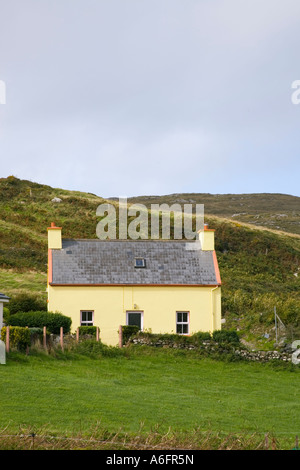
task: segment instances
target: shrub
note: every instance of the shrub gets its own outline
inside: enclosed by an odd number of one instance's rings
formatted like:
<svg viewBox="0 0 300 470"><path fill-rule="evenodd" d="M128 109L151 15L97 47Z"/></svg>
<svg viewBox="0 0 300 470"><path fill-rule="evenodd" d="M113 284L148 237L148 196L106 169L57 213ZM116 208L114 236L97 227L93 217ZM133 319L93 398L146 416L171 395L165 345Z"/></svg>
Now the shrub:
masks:
<svg viewBox="0 0 300 470"><path fill-rule="evenodd" d="M131 336L132 336L138 333L140 329L139 328L138 326L134 325L123 325L122 328L122 335L123 345L127 343Z"/></svg>
<svg viewBox="0 0 300 470"><path fill-rule="evenodd" d="M198 344L204 342L204 341L208 341L212 339L211 336L212 335L208 332L204 332L200 331L195 333L191 336L191 340L195 343Z"/></svg>
<svg viewBox="0 0 300 470"><path fill-rule="evenodd" d="M97 328L96 326L80 326L79 329L79 335L89 335L96 336L96 332Z"/></svg>
<svg viewBox="0 0 300 470"><path fill-rule="evenodd" d="M213 341L220 343L236 344L240 342L238 334L235 330L217 330L213 332L212 337Z"/></svg>
<svg viewBox="0 0 300 470"><path fill-rule="evenodd" d="M28 294L22 293L11 298L8 307L10 315L13 315L19 312L40 311L47 311L47 304L45 300L42 300L36 296Z"/></svg>
<svg viewBox="0 0 300 470"><path fill-rule="evenodd" d="M197 332L191 336L172 333L163 333L155 334L148 332L138 331L136 337L141 340L148 344L152 344L157 346L160 345L172 347L190 347L198 346L205 341L211 340L211 336L209 332Z"/></svg>
<svg viewBox="0 0 300 470"><path fill-rule="evenodd" d="M17 348L21 350L25 350L31 343L31 336L29 328L16 326L14 326L9 328L9 334L10 346L13 347ZM7 327L3 327L1 331L1 337L2 341L6 341L6 337Z"/></svg>
<svg viewBox="0 0 300 470"><path fill-rule="evenodd" d="M82 355L88 356L88 357L96 359L102 357L116 357L123 356L124 352L122 348L104 345L103 343L90 339L77 343L73 345L72 352Z"/></svg>
<svg viewBox="0 0 300 470"><path fill-rule="evenodd" d="M30 328L42 328L45 326L50 333L55 334L60 334L60 328L63 327L64 333L69 333L70 331L72 319L59 313L39 311L35 311L33 312L20 312L13 315L9 318L9 325L14 326L20 326L24 327L27 326Z"/></svg>
<svg viewBox="0 0 300 470"><path fill-rule="evenodd" d="M4 323L7 323L10 313L8 308L7 307L3 307L3 317Z"/></svg>
<svg viewBox="0 0 300 470"><path fill-rule="evenodd" d="M33 328L28 328L30 332L30 335L31 345L39 341L41 344L43 340L43 329L41 328L35 327Z"/></svg>

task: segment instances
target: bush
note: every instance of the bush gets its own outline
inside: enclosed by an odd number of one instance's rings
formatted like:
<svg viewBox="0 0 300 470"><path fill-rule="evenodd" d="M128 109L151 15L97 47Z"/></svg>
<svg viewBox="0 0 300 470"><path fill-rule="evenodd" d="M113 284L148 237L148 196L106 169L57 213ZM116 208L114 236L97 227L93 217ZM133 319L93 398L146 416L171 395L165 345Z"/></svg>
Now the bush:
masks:
<svg viewBox="0 0 300 470"><path fill-rule="evenodd" d="M30 334L31 345L37 342L38 342L42 343L43 339L43 329L41 328L36 327L32 328L29 328Z"/></svg>
<svg viewBox="0 0 300 470"><path fill-rule="evenodd" d="M196 347L201 345L205 341L211 340L211 336L209 332L197 332L190 336L186 335L182 335L173 333L164 333L154 334L149 332L137 331L136 338L141 340L148 344L152 344L157 346L160 345L179 348L192 347Z"/></svg>
<svg viewBox="0 0 300 470"><path fill-rule="evenodd" d="M3 317L4 323L7 323L10 313L8 308L7 307L3 307Z"/></svg>
<svg viewBox="0 0 300 470"><path fill-rule="evenodd" d="M219 343L236 344L240 342L240 340L238 334L235 330L217 330L213 332L212 338L215 342Z"/></svg>
<svg viewBox="0 0 300 470"><path fill-rule="evenodd" d="M22 293L11 298L8 307L10 315L13 315L19 312L40 311L47 311L47 304L45 300L42 300L36 296L28 294Z"/></svg>
<svg viewBox="0 0 300 470"><path fill-rule="evenodd" d="M122 328L122 333L123 345L127 343L131 336L136 335L140 330L138 326L134 325L123 325Z"/></svg>
<svg viewBox="0 0 300 470"><path fill-rule="evenodd" d="M124 352L122 348L104 345L103 343L90 339L89 339L74 345L73 344L72 353L88 356L88 357L97 359L101 357L116 357L123 356Z"/></svg>
<svg viewBox="0 0 300 470"><path fill-rule="evenodd" d="M96 326L80 326L79 329L79 335L87 335L96 336L96 332L97 328Z"/></svg>
<svg viewBox="0 0 300 470"><path fill-rule="evenodd" d="M31 342L31 336L29 328L16 326L14 326L9 328L9 334L10 346L24 351L28 347L30 346ZM1 331L1 337L2 341L6 341L6 337L7 327L3 327Z"/></svg>
<svg viewBox="0 0 300 470"><path fill-rule="evenodd" d="M33 328L42 328L45 326L50 333L58 335L60 332L60 328L63 327L64 334L69 333L70 331L72 320L68 317L58 313L39 311L32 312L20 312L13 315L9 318L9 325L14 326L19 326Z"/></svg>
<svg viewBox="0 0 300 470"><path fill-rule="evenodd" d="M208 341L212 339L211 336L212 335L208 332L204 332L200 331L195 333L191 336L191 339L194 343L199 344L203 343L204 341Z"/></svg>

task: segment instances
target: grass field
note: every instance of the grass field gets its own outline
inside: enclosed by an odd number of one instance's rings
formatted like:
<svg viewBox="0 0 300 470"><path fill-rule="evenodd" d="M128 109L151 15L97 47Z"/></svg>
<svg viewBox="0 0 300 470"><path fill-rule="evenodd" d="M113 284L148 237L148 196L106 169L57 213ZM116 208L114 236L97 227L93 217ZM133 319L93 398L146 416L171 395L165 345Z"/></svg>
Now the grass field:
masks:
<svg viewBox="0 0 300 470"><path fill-rule="evenodd" d="M199 357L195 351L184 352L169 350L156 350L138 347L130 350L125 349L112 352L111 357L100 355L93 357L71 353L63 353L55 357L41 353L27 356L19 353L10 353L6 365L1 365L0 397L0 433L17 433L21 428L34 433L45 427L48 433L68 436L76 434L88 436L97 426L106 432L136 435L152 433L156 430L162 434L171 432L193 434L197 428L202 433L213 433L249 435L270 433L285 442L292 442L300 429L299 397L300 376L298 368L253 363L217 361Z"/></svg>

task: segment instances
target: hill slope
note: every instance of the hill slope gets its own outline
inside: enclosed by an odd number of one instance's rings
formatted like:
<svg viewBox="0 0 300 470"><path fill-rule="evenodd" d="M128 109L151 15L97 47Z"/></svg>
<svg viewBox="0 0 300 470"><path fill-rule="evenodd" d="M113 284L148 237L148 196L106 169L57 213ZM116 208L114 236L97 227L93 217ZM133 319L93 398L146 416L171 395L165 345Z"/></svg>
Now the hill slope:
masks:
<svg viewBox="0 0 300 470"><path fill-rule="evenodd" d="M251 209L254 218L256 207L271 217L285 212L295 233L280 232L262 228L236 221L237 217L225 218L226 214L237 208L238 201L245 200L245 195L236 196L233 204L229 205L230 195L226 195L228 204L225 211L224 201L218 205L213 201L222 199L218 196L206 195L206 199L199 195L189 195L189 199L177 196L167 197L153 198L138 198L142 203L165 202L170 203L183 199L187 202L198 201L210 209L210 214L205 217L210 226L216 229L216 248L223 284L222 309L227 327L240 328L251 340L251 335L262 335L266 330L274 338L274 307L284 323L295 332L300 322L300 237L297 233L299 218L292 223L292 217L296 217L299 198L281 195L247 195L247 214ZM98 220L95 209L105 200L95 195L51 187L11 177L0 179L0 207L2 216L0 223L0 291L12 296L17 292L30 290L45 297L47 260L47 228L52 221L63 227L63 237L68 238L96 238L96 227ZM62 202L52 202L54 198L60 198Z"/></svg>
<svg viewBox="0 0 300 470"><path fill-rule="evenodd" d="M280 194L199 194L191 193L189 194L174 194L162 196L143 196L127 199L132 203L140 203L148 206L155 203L161 204L163 202L170 204L177 203L183 204L193 203L204 204L204 210L205 214L214 215L232 220L283 231L290 233L300 234L300 197L290 195Z"/></svg>
<svg viewBox="0 0 300 470"><path fill-rule="evenodd" d="M46 272L47 255L47 228L53 220L64 227L64 237L85 238L83 237L95 238L96 216L96 209L103 199L91 194L52 188L51 187L12 177L0 179L0 205L1 211L0 234L0 267L19 269L34 269L39 271ZM56 198L62 199L60 203L51 201Z"/></svg>

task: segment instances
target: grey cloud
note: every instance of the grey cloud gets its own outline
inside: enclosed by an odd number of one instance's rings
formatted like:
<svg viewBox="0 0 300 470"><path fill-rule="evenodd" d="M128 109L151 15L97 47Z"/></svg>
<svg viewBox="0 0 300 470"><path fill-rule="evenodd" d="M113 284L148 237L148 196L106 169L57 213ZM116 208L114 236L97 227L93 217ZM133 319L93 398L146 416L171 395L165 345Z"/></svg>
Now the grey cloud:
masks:
<svg viewBox="0 0 300 470"><path fill-rule="evenodd" d="M107 196L189 191L194 192L286 192L299 195L299 185L297 180L299 145L297 137L300 119L300 108L291 104L291 84L298 76L298 56L300 3L296 0L244 0L197 0L180 1L176 0L71 0L1 0L0 42L5 45L0 52L0 78L7 84L7 105L0 107L0 152L3 176L10 174L65 188L84 190Z"/></svg>

